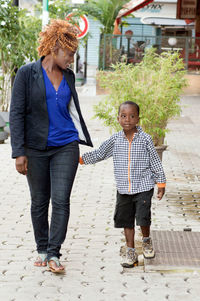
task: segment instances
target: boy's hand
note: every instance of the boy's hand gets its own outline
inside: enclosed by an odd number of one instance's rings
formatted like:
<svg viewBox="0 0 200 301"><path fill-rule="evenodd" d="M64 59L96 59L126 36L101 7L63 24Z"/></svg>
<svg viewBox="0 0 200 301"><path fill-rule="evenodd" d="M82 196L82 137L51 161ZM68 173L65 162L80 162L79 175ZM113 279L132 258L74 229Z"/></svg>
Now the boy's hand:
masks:
<svg viewBox="0 0 200 301"><path fill-rule="evenodd" d="M165 193L165 188L163 187L164 188L160 188L158 187L157 193L157 197L160 201Z"/></svg>

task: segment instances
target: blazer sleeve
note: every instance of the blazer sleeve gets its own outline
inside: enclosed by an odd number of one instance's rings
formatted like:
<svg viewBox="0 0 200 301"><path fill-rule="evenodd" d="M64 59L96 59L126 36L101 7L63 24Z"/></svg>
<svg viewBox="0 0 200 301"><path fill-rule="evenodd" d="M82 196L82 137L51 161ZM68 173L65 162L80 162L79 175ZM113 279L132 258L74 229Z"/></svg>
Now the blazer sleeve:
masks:
<svg viewBox="0 0 200 301"><path fill-rule="evenodd" d="M25 155L24 145L25 141L25 114L26 92L26 77L24 73L23 67L18 70L18 71L16 75L12 91L11 101L10 112L10 132L11 140L12 154L12 158L14 158Z"/></svg>

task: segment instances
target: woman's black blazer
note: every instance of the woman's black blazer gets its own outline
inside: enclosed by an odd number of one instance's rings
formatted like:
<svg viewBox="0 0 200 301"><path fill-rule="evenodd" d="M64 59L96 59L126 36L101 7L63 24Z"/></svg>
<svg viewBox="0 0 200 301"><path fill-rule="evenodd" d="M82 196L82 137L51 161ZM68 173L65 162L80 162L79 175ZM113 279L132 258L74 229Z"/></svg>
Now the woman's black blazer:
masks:
<svg viewBox="0 0 200 301"><path fill-rule="evenodd" d="M45 150L47 146L47 142L49 125L49 121L47 108L45 87L41 63L43 58L40 58L38 61L22 66L18 71L16 75L12 91L10 111L10 129L11 135L12 157L14 158L25 155L25 147L27 147L39 150ZM80 143L90 146L93 146L88 131L81 113L79 102L75 86L75 77L73 72L70 68L63 71L66 80L71 90L72 96L68 107L70 115L79 134Z"/></svg>

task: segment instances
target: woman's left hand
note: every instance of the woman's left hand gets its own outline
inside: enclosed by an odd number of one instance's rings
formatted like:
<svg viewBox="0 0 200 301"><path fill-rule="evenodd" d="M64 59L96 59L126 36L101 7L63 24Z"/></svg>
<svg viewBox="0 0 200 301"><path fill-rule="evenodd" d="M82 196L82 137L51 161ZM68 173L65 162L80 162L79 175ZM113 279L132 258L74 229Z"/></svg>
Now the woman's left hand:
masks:
<svg viewBox="0 0 200 301"><path fill-rule="evenodd" d="M16 169L20 174L27 175L28 167L27 168L28 164L28 160L26 156L20 156L16 158Z"/></svg>

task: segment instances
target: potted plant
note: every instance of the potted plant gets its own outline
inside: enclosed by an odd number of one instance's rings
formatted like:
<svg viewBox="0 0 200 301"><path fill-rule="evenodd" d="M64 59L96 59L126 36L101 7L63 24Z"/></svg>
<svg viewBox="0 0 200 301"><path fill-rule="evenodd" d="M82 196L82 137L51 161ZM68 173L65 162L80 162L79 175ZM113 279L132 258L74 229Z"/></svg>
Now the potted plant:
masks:
<svg viewBox="0 0 200 301"><path fill-rule="evenodd" d="M124 62L112 65L112 72L99 71L98 78L101 86L110 92L104 99L94 106L95 116L104 122L104 125L110 127L111 131L120 131L120 126L117 121L118 108L121 103L128 100L136 102L140 107L141 112L140 117L140 124L145 132L150 134L157 149L167 148L164 146L164 140L167 130L167 124L170 119L176 116L179 116L181 111L180 100L180 95L183 88L186 84L184 65L182 60L177 52L164 52L160 54L156 54L156 49L150 48L145 53L142 62L135 65ZM162 158L161 154L158 155Z"/></svg>

